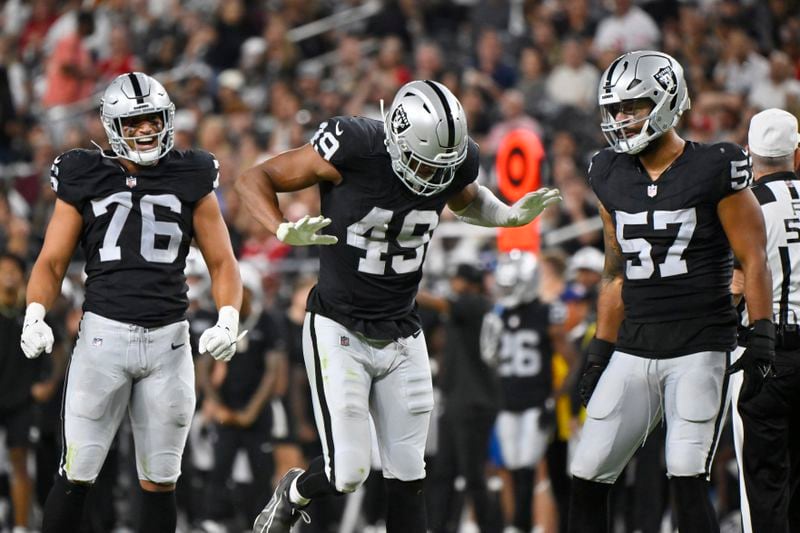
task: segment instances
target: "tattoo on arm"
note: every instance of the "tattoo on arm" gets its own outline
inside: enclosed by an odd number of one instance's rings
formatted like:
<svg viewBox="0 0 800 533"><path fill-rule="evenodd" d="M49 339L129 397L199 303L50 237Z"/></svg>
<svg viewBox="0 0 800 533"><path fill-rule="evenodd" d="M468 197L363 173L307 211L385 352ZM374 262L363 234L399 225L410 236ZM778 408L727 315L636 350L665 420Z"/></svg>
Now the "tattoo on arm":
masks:
<svg viewBox="0 0 800 533"><path fill-rule="evenodd" d="M608 283L612 282L617 278L622 276L623 270L624 259L621 248L616 237L616 229L607 212L604 217L604 227L603 231L604 237L605 259L603 274L603 282Z"/></svg>

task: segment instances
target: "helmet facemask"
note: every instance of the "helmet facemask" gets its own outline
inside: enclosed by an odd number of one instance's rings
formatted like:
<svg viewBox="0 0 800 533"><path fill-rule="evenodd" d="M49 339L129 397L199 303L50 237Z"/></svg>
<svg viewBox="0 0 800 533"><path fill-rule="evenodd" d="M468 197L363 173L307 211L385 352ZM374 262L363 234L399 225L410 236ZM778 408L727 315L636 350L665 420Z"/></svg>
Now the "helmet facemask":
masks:
<svg viewBox="0 0 800 533"><path fill-rule="evenodd" d="M467 157L467 140L466 119L459 102L442 84L426 81L413 81L401 88L386 114L383 110L383 102L381 102L381 112L384 118L385 145L390 156L393 171L410 190L419 196L430 196L446 189L454 179L456 170Z"/></svg>
<svg viewBox="0 0 800 533"><path fill-rule="evenodd" d="M103 117L102 121L112 149L116 155L143 166L148 166L156 164L158 160L169 152L174 147L174 131L173 126L174 104L170 104L170 108L159 111L162 123L161 130L154 134L134 136L125 136L123 122L127 118L150 114L146 113L110 118ZM138 145L140 141L150 138L156 136L156 142L154 147L146 149L140 149Z"/></svg>
<svg viewBox="0 0 800 533"><path fill-rule="evenodd" d="M601 105L600 110L602 119L601 128L607 142L618 152L622 153L637 154L649 145L651 141L658 137L663 133L651 127L654 108L652 101L646 98L629 100L620 103ZM630 118L622 120L615 120L620 107L624 108L630 104L634 104L634 111L621 111ZM648 103L652 109L644 116L638 111L639 107L635 105L637 102ZM637 134L629 134L631 127L641 124Z"/></svg>

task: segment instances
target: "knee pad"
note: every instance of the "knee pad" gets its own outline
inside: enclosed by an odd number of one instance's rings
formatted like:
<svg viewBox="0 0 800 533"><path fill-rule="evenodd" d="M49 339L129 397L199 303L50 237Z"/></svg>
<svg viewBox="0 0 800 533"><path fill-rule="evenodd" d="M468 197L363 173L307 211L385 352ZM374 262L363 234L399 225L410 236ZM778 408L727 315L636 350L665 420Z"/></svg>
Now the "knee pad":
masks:
<svg viewBox="0 0 800 533"><path fill-rule="evenodd" d="M181 454L174 452L162 452L153 454L141 461L137 459L140 478L158 484L175 484L180 476Z"/></svg>
<svg viewBox="0 0 800 533"><path fill-rule="evenodd" d="M675 445L671 443L667 446L666 455L666 465L668 475L673 478L693 478L697 477L705 479L707 475L705 470L705 466L708 454L708 450L696 445L692 445L688 443Z"/></svg>
<svg viewBox="0 0 800 533"><path fill-rule="evenodd" d="M67 445L65 465L63 471L65 479L72 483L81 484L93 484L99 474L106 457L108 450L101 445L88 443L83 445L71 444Z"/></svg>
<svg viewBox="0 0 800 533"><path fill-rule="evenodd" d="M384 477L405 482L421 479L425 477L425 470L424 449L419 449L411 444L392 444L386 455L386 460L382 466Z"/></svg>
<svg viewBox="0 0 800 533"><path fill-rule="evenodd" d="M335 469L334 488L337 492L344 493L351 493L358 489L366 480L370 472L370 456L369 451L351 450L344 450L335 452Z"/></svg>

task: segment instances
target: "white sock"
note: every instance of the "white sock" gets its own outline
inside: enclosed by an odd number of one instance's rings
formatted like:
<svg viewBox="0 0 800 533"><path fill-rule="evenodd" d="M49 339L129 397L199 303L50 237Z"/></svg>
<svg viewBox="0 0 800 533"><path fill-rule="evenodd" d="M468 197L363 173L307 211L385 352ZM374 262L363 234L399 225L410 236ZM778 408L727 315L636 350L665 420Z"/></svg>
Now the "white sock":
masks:
<svg viewBox="0 0 800 533"><path fill-rule="evenodd" d="M289 493L289 501L301 507L303 507L309 504L311 500L300 495L296 485L298 478L295 478L292 482L290 486Z"/></svg>

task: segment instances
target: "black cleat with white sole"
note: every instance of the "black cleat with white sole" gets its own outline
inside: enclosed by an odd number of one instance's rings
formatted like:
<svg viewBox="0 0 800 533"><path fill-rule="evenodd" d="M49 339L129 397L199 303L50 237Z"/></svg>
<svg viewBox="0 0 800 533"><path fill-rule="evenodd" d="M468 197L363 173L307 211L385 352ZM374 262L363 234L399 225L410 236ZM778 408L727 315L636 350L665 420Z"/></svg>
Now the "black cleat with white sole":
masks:
<svg viewBox="0 0 800 533"><path fill-rule="evenodd" d="M289 501L289 492L292 482L305 471L299 468L291 468L280 480L271 498L265 507L256 518L253 527L253 533L289 533L298 519L302 518L306 523L310 523L310 518L303 508Z"/></svg>

